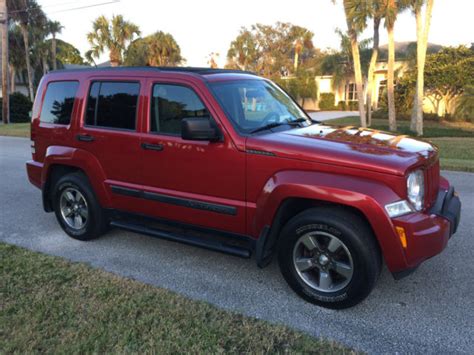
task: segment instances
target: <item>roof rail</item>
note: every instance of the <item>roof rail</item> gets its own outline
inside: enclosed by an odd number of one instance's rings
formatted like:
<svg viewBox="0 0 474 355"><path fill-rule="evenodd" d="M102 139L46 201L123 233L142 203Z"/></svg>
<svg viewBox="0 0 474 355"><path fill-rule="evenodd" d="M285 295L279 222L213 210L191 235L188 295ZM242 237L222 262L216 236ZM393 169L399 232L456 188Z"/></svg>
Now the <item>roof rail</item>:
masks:
<svg viewBox="0 0 474 355"><path fill-rule="evenodd" d="M111 71L132 70L172 72L193 73L193 74L204 75L227 73L257 75L256 73L249 71L238 70L228 69L208 68L204 67L163 67L141 66L123 66L119 67L88 67L73 69L61 69L50 72L63 72L86 71Z"/></svg>

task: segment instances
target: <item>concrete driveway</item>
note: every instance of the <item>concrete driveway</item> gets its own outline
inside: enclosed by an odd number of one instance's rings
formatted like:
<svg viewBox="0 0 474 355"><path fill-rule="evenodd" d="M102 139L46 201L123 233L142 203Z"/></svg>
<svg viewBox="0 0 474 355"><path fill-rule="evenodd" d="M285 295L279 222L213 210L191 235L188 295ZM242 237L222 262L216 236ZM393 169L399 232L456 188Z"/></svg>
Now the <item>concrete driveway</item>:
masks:
<svg viewBox="0 0 474 355"><path fill-rule="evenodd" d="M359 116L359 112L357 111L319 111L317 112L311 112L309 113L310 117L316 120L320 121L324 121L334 119L347 117L354 116Z"/></svg>
<svg viewBox="0 0 474 355"><path fill-rule="evenodd" d="M24 163L30 156L29 139L0 137L0 200L2 208L0 215L0 240L45 253L87 263L98 268L172 290L195 299L204 300L219 307L299 329L318 337L327 337L371 353L473 353L474 347L474 217L474 174L445 172L446 176L454 183L463 200L463 216L459 230L442 254L424 263L416 273L397 283L385 269L373 293L359 306L343 311L326 310L307 303L296 296L284 282L275 263L263 270L256 268L254 260L246 260L131 233L115 230L95 241L81 242L68 238L60 229L53 215L42 212L40 191L28 184Z"/></svg>

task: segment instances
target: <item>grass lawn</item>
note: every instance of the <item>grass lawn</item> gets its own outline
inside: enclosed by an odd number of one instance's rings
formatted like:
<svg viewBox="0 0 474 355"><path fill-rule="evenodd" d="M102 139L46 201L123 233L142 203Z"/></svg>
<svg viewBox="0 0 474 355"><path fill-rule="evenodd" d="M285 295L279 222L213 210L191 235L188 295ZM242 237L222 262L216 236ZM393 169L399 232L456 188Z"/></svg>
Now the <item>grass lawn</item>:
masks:
<svg viewBox="0 0 474 355"><path fill-rule="evenodd" d="M29 138L30 136L30 123L12 123L8 124L0 124L0 135L6 136L25 137Z"/></svg>
<svg viewBox="0 0 474 355"><path fill-rule="evenodd" d="M323 353L348 354L354 352L331 341L316 339L285 327L218 309L206 303L188 299L166 290L147 285L78 263L68 262L58 257L49 256L1 243L0 245L0 353L28 353L33 352L64 353L142 352L175 353L219 353L223 352L242 353L307 353Z"/></svg>

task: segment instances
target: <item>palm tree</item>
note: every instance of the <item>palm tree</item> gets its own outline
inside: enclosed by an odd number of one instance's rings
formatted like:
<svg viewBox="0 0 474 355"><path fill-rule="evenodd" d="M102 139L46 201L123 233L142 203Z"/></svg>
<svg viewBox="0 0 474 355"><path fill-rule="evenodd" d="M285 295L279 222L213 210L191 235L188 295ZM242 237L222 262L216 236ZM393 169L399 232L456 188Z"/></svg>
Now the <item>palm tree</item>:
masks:
<svg viewBox="0 0 474 355"><path fill-rule="evenodd" d="M429 31L434 0L427 0L425 19L424 26L422 23L422 7L424 3L424 0L411 0L411 6L415 14L416 20L417 44L417 72L416 91L411 121L410 129L419 135L423 135L423 110L424 88L424 71Z"/></svg>
<svg viewBox="0 0 474 355"><path fill-rule="evenodd" d="M309 49L313 49L313 43L312 39L314 35L312 32L304 28L297 26L292 26L290 36L295 38L293 43L294 47L294 73L296 73L298 69L298 65L299 57L305 48Z"/></svg>
<svg viewBox="0 0 474 355"><path fill-rule="evenodd" d="M139 35L140 33L138 26L130 22L124 20L122 15L113 16L110 22L103 14L93 22L93 31L87 34L87 38L91 46L91 49L86 56L90 59L93 57L98 58L107 48L109 51L109 55L111 66L116 67L122 62L123 53L127 46L133 39L135 35Z"/></svg>
<svg viewBox="0 0 474 355"><path fill-rule="evenodd" d="M248 30L242 27L240 33L234 41L232 41L229 49L227 54L227 58L231 66L233 64L237 67L243 70L256 70L256 64L258 57L258 48L255 36Z"/></svg>
<svg viewBox="0 0 474 355"><path fill-rule="evenodd" d="M29 39L30 35L30 29L34 27L43 27L46 21L46 17L40 6L36 2L35 0L9 0L8 5L9 11L14 22L18 23L22 34L24 46L26 67L27 67L29 94L31 101L34 101L33 72L30 57L30 43Z"/></svg>
<svg viewBox="0 0 474 355"><path fill-rule="evenodd" d="M15 24L11 26L10 25L8 39L9 37L9 62L11 79L10 84L11 84L10 89L12 93L16 91L16 76L24 70L26 66L25 59L25 54L23 42L23 37L20 29L18 25Z"/></svg>
<svg viewBox="0 0 474 355"><path fill-rule="evenodd" d="M183 59L181 55L180 47L179 46L171 34L159 31L154 34L146 38L148 51L148 56L147 60L149 65L154 66L174 66L181 63Z"/></svg>
<svg viewBox="0 0 474 355"><path fill-rule="evenodd" d="M366 15L373 17L373 39L372 52L368 71L367 90L367 95L366 99L367 105L367 123L370 127L372 123L372 96L374 89L375 84L374 75L376 63L378 58L379 46L379 31L380 25L383 15L383 6L381 0L373 0L369 9L370 13Z"/></svg>
<svg viewBox="0 0 474 355"><path fill-rule="evenodd" d="M351 45L352 57L354 65L354 74L356 83L360 123L361 127L367 127L366 115L364 101L364 95L362 71L360 59L360 55L358 39L358 34L366 27L366 17L360 14L367 13L359 8L366 6L367 2L358 0L343 0L343 3L350 42Z"/></svg>
<svg viewBox="0 0 474 355"><path fill-rule="evenodd" d="M388 54L387 77L387 89L388 109L389 131L396 131L397 127L396 120L395 101L394 92L394 76L395 54L394 29L394 25L396 21L398 12L399 12L398 4L396 0L385 0L385 25L387 29L388 37Z"/></svg>
<svg viewBox="0 0 474 355"><path fill-rule="evenodd" d="M48 21L48 30L51 35L52 35L51 46L53 70L57 70L57 63L56 59L57 51L57 46L56 35L61 33L62 29L64 29L64 28L59 21Z"/></svg>

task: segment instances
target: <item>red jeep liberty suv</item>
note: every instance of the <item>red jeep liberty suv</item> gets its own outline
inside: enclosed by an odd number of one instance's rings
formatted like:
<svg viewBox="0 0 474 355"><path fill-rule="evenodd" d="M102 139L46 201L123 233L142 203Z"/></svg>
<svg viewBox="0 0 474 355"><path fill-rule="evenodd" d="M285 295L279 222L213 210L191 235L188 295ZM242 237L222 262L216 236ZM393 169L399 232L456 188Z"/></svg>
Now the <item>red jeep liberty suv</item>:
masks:
<svg viewBox="0 0 474 355"><path fill-rule="evenodd" d="M41 190L45 212L54 211L60 225L67 234L79 240L91 240L114 227L249 258L254 251L257 266L264 267L276 255L283 276L295 292L310 302L329 308L345 308L360 303L373 288L384 262L396 278L407 275L425 260L441 252L459 225L461 203L452 186L440 174L437 148L423 141L370 129L331 126L314 121L283 91L270 81L247 72L201 68L123 68L54 71L42 78L33 108L31 130L32 160L26 163L29 180Z"/></svg>

